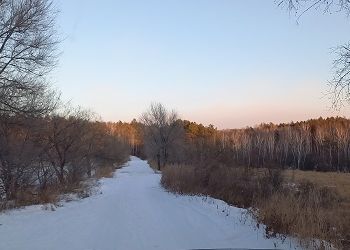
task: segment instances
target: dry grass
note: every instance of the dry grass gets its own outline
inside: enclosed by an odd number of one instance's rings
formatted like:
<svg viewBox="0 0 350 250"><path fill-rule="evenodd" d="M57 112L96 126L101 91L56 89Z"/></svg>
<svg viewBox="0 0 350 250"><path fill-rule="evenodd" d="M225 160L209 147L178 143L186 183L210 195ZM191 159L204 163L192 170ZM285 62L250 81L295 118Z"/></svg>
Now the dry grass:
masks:
<svg viewBox="0 0 350 250"><path fill-rule="evenodd" d="M338 201L333 203L335 205L330 209L328 211L327 217L335 221L331 224L337 224L337 228L341 231L341 233L343 240L343 245L346 245L346 249L350 248L350 173L322 172L309 171L293 170L285 170L284 173L284 177L286 182L300 184L300 183L309 182L321 188L330 190L330 192L337 195L339 199Z"/></svg>
<svg viewBox="0 0 350 250"><path fill-rule="evenodd" d="M158 166L156 161L152 160L149 160L147 161L149 165L154 171L158 171Z"/></svg>
<svg viewBox="0 0 350 250"><path fill-rule="evenodd" d="M19 190L16 195L16 200L4 201L0 204L0 211L5 210L22 207L25 206L39 204L43 204L50 203L55 204L58 202L60 194L66 192L57 186L58 185L53 186L53 185L43 190L38 190L34 187L30 188L27 188L23 190Z"/></svg>
<svg viewBox="0 0 350 250"><path fill-rule="evenodd" d="M113 178L115 170L118 169L122 168L124 163L127 162L128 159L126 159L123 161L118 163L105 165L103 166L98 167L95 172L94 177L98 179L103 178Z"/></svg>
<svg viewBox="0 0 350 250"><path fill-rule="evenodd" d="M331 243L336 246L343 248L349 244L343 239L346 239L349 228L347 228L346 217L343 217L338 208L340 201L338 194L329 189L323 187L321 188L309 182L304 182L297 186L296 190L283 189L273 194L267 200L259 199L254 202L254 207L259 208L252 210L253 214L258 221L267 225L266 234L274 236L278 233L286 235L291 235L299 238L306 245L316 246L317 249L321 248L315 239L324 239L323 248L331 247Z"/></svg>
<svg viewBox="0 0 350 250"><path fill-rule="evenodd" d="M163 186L175 193L198 194L210 195L210 196L224 200L230 204L240 207L250 207L252 204L255 197L264 197L271 194L275 190L279 189L281 185L281 181L278 180L278 172L274 171L270 173L267 171L258 173L252 169L242 168L229 168L220 166L216 167L198 168L186 165L177 165L173 166L169 166L163 169L161 182ZM272 180L276 177L277 175L277 180Z"/></svg>
<svg viewBox="0 0 350 250"><path fill-rule="evenodd" d="M115 167L111 166L103 166L105 167L100 167L96 169L95 176L97 179L104 178L112 178L115 170Z"/></svg>
<svg viewBox="0 0 350 250"><path fill-rule="evenodd" d="M67 183L63 185L56 183L54 186L53 184L48 186L44 189L39 189L35 186L31 187L26 187L28 188L22 190L18 190L15 200L5 201L0 204L0 211L5 210L22 207L30 205L43 204L52 204L57 205L61 199L61 195L66 194L76 194L80 198L85 198L90 196L91 186L90 184L82 182L76 182L74 183Z"/></svg>
<svg viewBox="0 0 350 250"><path fill-rule="evenodd" d="M308 181L322 187L327 187L336 190L336 192L348 202L350 202L350 173L346 173L324 172L306 171L296 170L286 170L282 173L284 173L285 181L295 183L300 183L304 181Z"/></svg>
<svg viewBox="0 0 350 250"><path fill-rule="evenodd" d="M306 172L298 171L293 174L290 170L284 172L265 169L232 168L217 166L202 168L191 166L182 165L180 166L167 166L162 173L162 185L173 192L180 193L209 195L240 207L251 208L251 213L259 223L267 225L266 232L267 236L275 236L279 234L294 236L300 238L302 242L318 248L327 247L327 242L322 247L315 239L322 239L342 249L349 249L350 229L349 188L350 183L349 174ZM292 181L296 185L290 185Z"/></svg>

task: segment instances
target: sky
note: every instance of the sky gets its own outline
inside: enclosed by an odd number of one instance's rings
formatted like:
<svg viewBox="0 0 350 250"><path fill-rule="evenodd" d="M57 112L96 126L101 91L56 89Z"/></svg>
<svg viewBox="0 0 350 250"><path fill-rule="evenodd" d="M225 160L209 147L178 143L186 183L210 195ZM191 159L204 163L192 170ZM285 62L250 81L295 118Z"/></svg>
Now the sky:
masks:
<svg viewBox="0 0 350 250"><path fill-rule="evenodd" d="M278 7L273 0L131 0L76 0L72 1L56 0L55 3L60 12L57 19L57 28L64 40L60 45L61 54L58 66L52 76L53 85L62 92L63 99L94 111L105 121L129 121L140 116L152 102L160 102L170 109L175 109L182 118L206 124L212 124L219 128L237 128L259 124L263 122L287 122L329 116L348 116L350 110L349 105L338 111L332 110L327 93L327 81L332 77L332 62L335 58L331 51L336 46L350 41L350 19L342 13L323 14L319 11L311 11L303 15L297 23L295 16Z"/></svg>

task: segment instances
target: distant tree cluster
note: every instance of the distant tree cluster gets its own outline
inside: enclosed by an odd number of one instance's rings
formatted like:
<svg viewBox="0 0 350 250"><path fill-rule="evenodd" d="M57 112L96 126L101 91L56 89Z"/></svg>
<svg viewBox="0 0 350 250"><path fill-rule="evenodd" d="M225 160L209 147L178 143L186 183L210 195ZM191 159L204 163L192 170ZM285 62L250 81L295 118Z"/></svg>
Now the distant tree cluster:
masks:
<svg viewBox="0 0 350 250"><path fill-rule="evenodd" d="M216 160L218 156L219 151L218 142L218 135L219 131L212 125L207 126L186 120L182 120L182 125L185 131L184 150L183 149L184 155L183 160L185 163L194 164L206 165L211 162Z"/></svg>
<svg viewBox="0 0 350 250"><path fill-rule="evenodd" d="M205 164L212 161L218 162L228 165L235 165L251 167L269 167L288 168L304 170L335 171L350 171L350 120L338 117L325 119L321 118L301 122L275 125L271 123L242 129L218 130L211 126L206 127L192 122L184 121L184 126L186 133L186 142L187 161L193 160Z"/></svg>
<svg viewBox="0 0 350 250"><path fill-rule="evenodd" d="M136 119L133 119L130 123L126 122L118 121L120 122L110 122L106 123L107 126L110 132L113 136L115 136L125 144L129 146L132 155L138 156L142 158L144 158L143 147L142 124L136 121Z"/></svg>
<svg viewBox="0 0 350 250"><path fill-rule="evenodd" d="M160 108L157 112L150 109L147 114L147 120L143 116L141 120L148 121L143 123L144 139L144 149L148 158L159 162L158 167L162 168L167 164L178 163L193 164L205 167L212 164L223 164L229 166L261 167L286 168L305 170L332 171L350 171L350 119L338 117L325 119L321 118L300 122L276 125L271 123L242 129L218 130L212 125L206 126L185 120L181 120L176 116L170 115L166 108L152 105L152 108ZM157 115L159 111L163 115Z"/></svg>
<svg viewBox="0 0 350 250"><path fill-rule="evenodd" d="M275 124L263 124L254 128L250 128L235 130L222 131L223 151L228 150L232 156L232 159L236 162L243 165L256 167L277 166L284 168L289 168L305 170L336 171L350 171L350 120L338 117L337 118L317 119L294 123L274 125Z"/></svg>

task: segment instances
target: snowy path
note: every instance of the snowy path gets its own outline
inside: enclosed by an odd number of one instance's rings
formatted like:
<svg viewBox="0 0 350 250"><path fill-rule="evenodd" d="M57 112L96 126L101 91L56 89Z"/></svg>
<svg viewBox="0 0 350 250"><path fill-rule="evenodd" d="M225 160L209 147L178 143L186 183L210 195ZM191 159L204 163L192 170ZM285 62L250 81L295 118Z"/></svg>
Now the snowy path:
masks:
<svg viewBox="0 0 350 250"><path fill-rule="evenodd" d="M289 239L282 244L273 239L264 239L262 229L257 231L247 223L241 223L241 209L226 206L224 202L212 199L206 200L200 197L178 196L166 192L159 184L160 175L153 172L145 161L132 157L127 166L117 171L114 178L101 180L101 189L102 193L82 200L66 203L55 211L47 211L38 206L31 206L21 210L12 211L0 215L0 250L7 250L71 250L105 250L128 249L167 249L232 248L274 248L276 243L279 249L291 249Z"/></svg>

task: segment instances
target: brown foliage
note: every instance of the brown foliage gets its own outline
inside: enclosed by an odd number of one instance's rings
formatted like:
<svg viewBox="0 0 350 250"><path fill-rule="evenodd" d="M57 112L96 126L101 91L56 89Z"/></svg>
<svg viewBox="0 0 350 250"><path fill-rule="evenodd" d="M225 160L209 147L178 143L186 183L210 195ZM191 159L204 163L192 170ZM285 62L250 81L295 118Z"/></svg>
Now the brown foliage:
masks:
<svg viewBox="0 0 350 250"><path fill-rule="evenodd" d="M243 168L229 168L221 166L203 168L195 167L188 165L173 165L165 168L162 172L162 177L161 182L163 186L172 191L178 193L203 194L224 200L230 204L233 204L240 207L248 207L252 205L254 200L257 197L268 197L275 191L281 189L282 178L278 170L265 170L257 172L253 169Z"/></svg>
<svg viewBox="0 0 350 250"><path fill-rule="evenodd" d="M97 179L104 178L112 178L115 170L115 168L111 166L103 166L105 167L100 167L96 169L95 176Z"/></svg>
<svg viewBox="0 0 350 250"><path fill-rule="evenodd" d="M297 186L295 190L285 189L280 192L276 192L267 200L262 199L256 201L257 210L252 210L258 221L267 225L266 232L269 235L274 236L278 233L286 235L292 235L297 237L303 239L304 243L319 246L317 239L326 240L321 244L330 246L330 243L339 246L345 247L346 229L350 213L345 218L339 207L341 201L339 195L331 189L323 187L319 187L309 182L304 182Z"/></svg>
<svg viewBox="0 0 350 250"><path fill-rule="evenodd" d="M349 229L350 213L344 207L344 200L334 189L319 186L310 182L302 182L294 186L284 180L281 171L273 169L231 168L220 166L200 168L189 165L173 165L165 168L162 172L161 184L170 191L182 194L199 194L206 195L223 200L239 207L250 208L251 213L259 223L266 224L266 236L290 235L301 239L302 243L320 247L320 242L314 239L326 240L322 244L326 246L330 244L345 248L349 242Z"/></svg>

